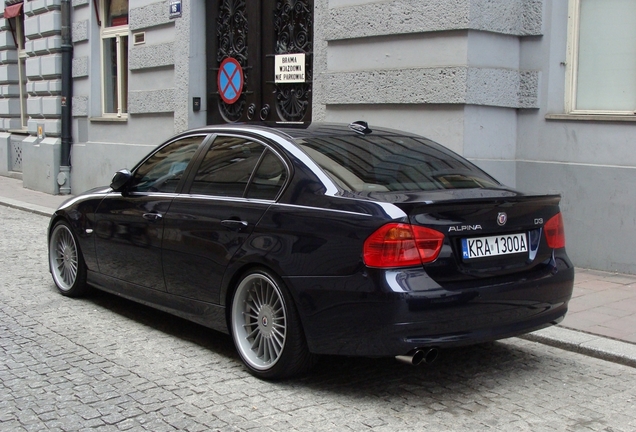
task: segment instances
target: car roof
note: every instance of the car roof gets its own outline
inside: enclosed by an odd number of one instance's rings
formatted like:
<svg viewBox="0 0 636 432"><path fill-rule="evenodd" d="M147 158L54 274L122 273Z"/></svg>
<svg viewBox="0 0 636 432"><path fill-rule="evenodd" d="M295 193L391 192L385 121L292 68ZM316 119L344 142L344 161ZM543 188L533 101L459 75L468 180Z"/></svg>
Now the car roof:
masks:
<svg viewBox="0 0 636 432"><path fill-rule="evenodd" d="M241 131L246 132L265 131L276 132L281 135L294 139L298 139L314 137L355 136L360 136L360 132L355 131L347 124L320 122L252 122L248 123L238 123L219 125L212 125L185 132L200 132ZM380 134L384 136L418 136L417 134L386 128L376 127L369 125L370 130L367 134L372 136Z"/></svg>

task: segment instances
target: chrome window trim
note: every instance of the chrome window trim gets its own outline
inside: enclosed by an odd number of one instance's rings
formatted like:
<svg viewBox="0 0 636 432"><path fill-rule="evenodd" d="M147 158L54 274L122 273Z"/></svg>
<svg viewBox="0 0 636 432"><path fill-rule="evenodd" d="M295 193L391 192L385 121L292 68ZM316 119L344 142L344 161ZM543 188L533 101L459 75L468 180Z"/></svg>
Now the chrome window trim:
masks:
<svg viewBox="0 0 636 432"><path fill-rule="evenodd" d="M274 148L261 137L256 137L240 132L234 133L230 130L224 130L220 131L209 132L209 134L213 136L213 140L206 152L202 157L202 161L204 160L207 153L214 148L216 140L223 137L230 137L246 139L264 146L265 150L261 155L257 164L252 172L244 193L248 191L253 177L267 151L271 151L282 163L287 172L287 177L284 183L273 200L268 200L250 199L243 197L233 197L184 193L184 195L207 197L239 199L251 201L276 202L284 192L291 181L292 175L292 168L286 157L282 156L280 152ZM196 176L197 172L193 172L193 181Z"/></svg>

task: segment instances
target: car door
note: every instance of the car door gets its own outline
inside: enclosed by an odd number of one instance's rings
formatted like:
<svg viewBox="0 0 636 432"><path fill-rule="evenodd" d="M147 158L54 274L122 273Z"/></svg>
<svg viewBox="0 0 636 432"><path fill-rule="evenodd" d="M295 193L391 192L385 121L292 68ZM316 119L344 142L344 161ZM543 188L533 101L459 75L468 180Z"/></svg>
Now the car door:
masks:
<svg viewBox="0 0 636 432"><path fill-rule="evenodd" d="M219 304L220 286L227 265L252 231L262 215L279 194L289 175L288 167L273 150L263 143L251 138L231 135L219 135L203 158L191 182L188 193L177 195L164 219L163 263L167 289L170 293L211 303Z"/></svg>
<svg viewBox="0 0 636 432"><path fill-rule="evenodd" d="M110 192L101 203L96 211L95 242L97 259L100 273L105 275L148 288L165 291L165 283L162 270L161 257L161 245L163 233L163 218L176 194L185 181L184 176L187 167L207 135L201 134L180 138L162 147L139 165L133 172L133 176L123 192Z"/></svg>

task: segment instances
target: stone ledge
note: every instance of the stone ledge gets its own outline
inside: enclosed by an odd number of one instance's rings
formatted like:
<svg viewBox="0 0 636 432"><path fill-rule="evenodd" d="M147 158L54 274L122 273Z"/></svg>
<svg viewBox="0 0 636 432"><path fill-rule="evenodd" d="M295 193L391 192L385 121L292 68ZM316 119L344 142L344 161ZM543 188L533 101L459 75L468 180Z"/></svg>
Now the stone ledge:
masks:
<svg viewBox="0 0 636 432"><path fill-rule="evenodd" d="M76 43L84 41L88 41L89 37L88 32L89 20L82 20L84 21L72 22L72 43Z"/></svg>
<svg viewBox="0 0 636 432"><path fill-rule="evenodd" d="M72 117L88 117L88 103L89 101L88 96L72 96Z"/></svg>
<svg viewBox="0 0 636 432"><path fill-rule="evenodd" d="M538 71L520 71L504 69L471 68L462 66L460 67L428 68L411 68L395 70L382 70L328 73L321 74L316 77L316 98L318 103L326 105L357 104L466 104L514 108L538 108Z"/></svg>
<svg viewBox="0 0 636 432"><path fill-rule="evenodd" d="M85 6L89 4L89 0L72 0L72 4L73 8L77 8L83 6Z"/></svg>
<svg viewBox="0 0 636 432"><path fill-rule="evenodd" d="M72 59L72 78L89 77L89 57L77 57Z"/></svg>
<svg viewBox="0 0 636 432"><path fill-rule="evenodd" d="M165 44L136 47L130 48L129 67L130 70L137 70L160 67L174 66L174 43L165 43Z"/></svg>
<svg viewBox="0 0 636 432"><path fill-rule="evenodd" d="M174 89L167 89L144 91L129 91L128 108L128 114L142 114L157 113L174 112Z"/></svg>
<svg viewBox="0 0 636 432"><path fill-rule="evenodd" d="M562 121L585 121L608 122L636 122L636 114L626 114L622 115L616 114L576 114L565 113L561 114L545 114L545 120Z"/></svg>
<svg viewBox="0 0 636 432"><path fill-rule="evenodd" d="M326 40L337 40L388 35L457 30L477 30L509 35L524 36L536 36L542 33L542 19L543 0L493 0L486 2L478 0L429 0L425 2L418 0L394 0L390 1L330 9L324 32Z"/></svg>
<svg viewBox="0 0 636 432"><path fill-rule="evenodd" d="M131 8L129 12L129 27L131 32L134 31L163 25L172 24L173 22L169 17L169 2L164 0L160 2L154 3L138 8Z"/></svg>

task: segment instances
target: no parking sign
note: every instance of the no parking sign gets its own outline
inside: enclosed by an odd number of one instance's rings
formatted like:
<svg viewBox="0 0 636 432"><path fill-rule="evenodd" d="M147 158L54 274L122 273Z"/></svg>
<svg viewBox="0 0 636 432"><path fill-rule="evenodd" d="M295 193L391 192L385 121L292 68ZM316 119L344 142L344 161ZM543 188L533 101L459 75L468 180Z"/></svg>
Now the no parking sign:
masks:
<svg viewBox="0 0 636 432"><path fill-rule="evenodd" d="M233 104L238 100L241 94L244 81L242 68L236 59L228 57L221 63L217 78L217 84L219 93L222 100L228 104Z"/></svg>

